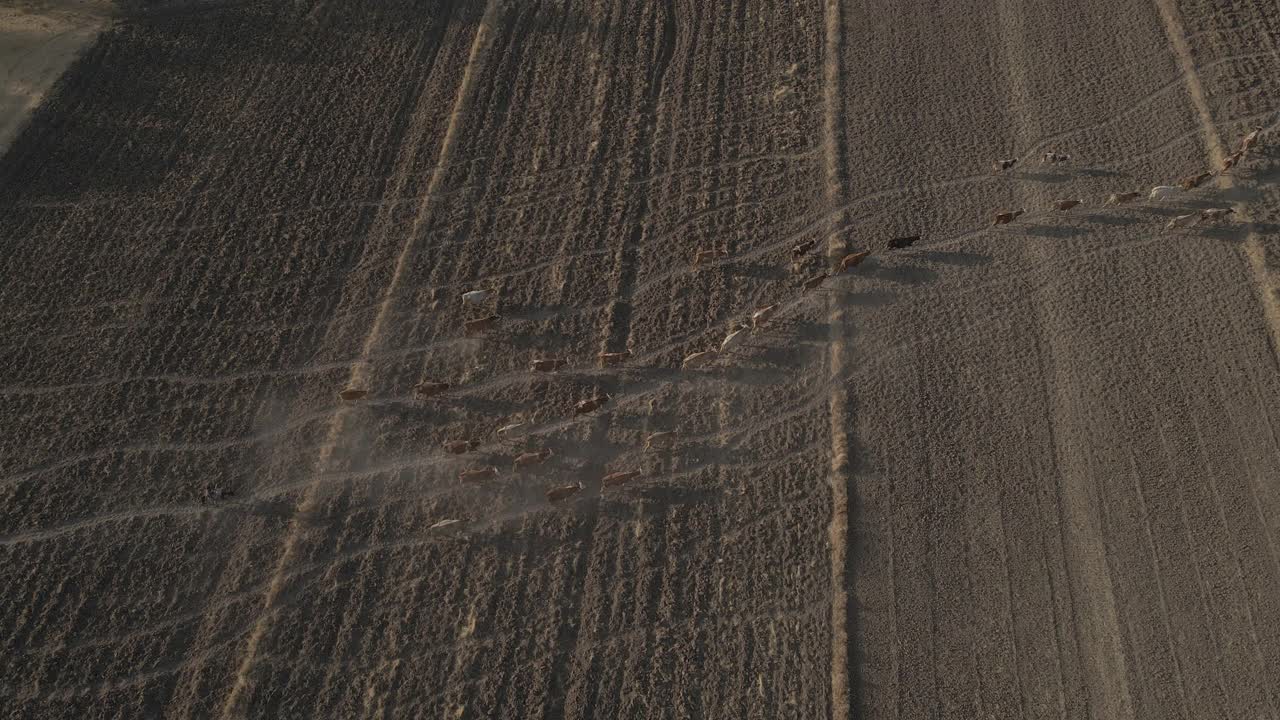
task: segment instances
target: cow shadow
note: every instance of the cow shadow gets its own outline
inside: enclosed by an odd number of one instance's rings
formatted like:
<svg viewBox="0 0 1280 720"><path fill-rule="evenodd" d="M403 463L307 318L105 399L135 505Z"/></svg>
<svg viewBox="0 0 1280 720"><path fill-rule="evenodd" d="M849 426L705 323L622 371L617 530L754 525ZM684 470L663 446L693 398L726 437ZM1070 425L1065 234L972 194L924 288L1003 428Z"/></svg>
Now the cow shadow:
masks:
<svg viewBox="0 0 1280 720"><path fill-rule="evenodd" d="M931 262L964 267L974 267L988 265L994 260L990 255L979 253L959 251L923 250L914 254L917 258Z"/></svg>
<svg viewBox="0 0 1280 720"><path fill-rule="evenodd" d="M1131 225L1143 224L1143 220L1128 214L1107 213L1099 211L1080 215L1087 222L1107 226L1116 227L1133 226Z"/></svg>
<svg viewBox="0 0 1280 720"><path fill-rule="evenodd" d="M936 281L939 277L937 272L930 268L922 266L905 264L892 266L882 265L877 265L872 274L876 278L884 281L911 286L916 286Z"/></svg>
<svg viewBox="0 0 1280 720"><path fill-rule="evenodd" d="M1011 176L1019 179L1048 184L1059 184L1070 180L1070 175L1064 172L1044 171L1025 171Z"/></svg>
<svg viewBox="0 0 1280 720"><path fill-rule="evenodd" d="M757 263L742 265L731 265L729 271L732 276L768 281L778 281L786 279L788 275L787 269L779 264Z"/></svg>
<svg viewBox="0 0 1280 720"><path fill-rule="evenodd" d="M1024 232L1028 235L1035 237L1054 239L1068 239L1080 237L1090 233L1086 228L1072 225L1037 225L1026 225Z"/></svg>
<svg viewBox="0 0 1280 720"><path fill-rule="evenodd" d="M1082 168L1077 170L1077 174L1084 177L1093 178L1112 178L1125 176L1125 174L1118 171L1102 168Z"/></svg>

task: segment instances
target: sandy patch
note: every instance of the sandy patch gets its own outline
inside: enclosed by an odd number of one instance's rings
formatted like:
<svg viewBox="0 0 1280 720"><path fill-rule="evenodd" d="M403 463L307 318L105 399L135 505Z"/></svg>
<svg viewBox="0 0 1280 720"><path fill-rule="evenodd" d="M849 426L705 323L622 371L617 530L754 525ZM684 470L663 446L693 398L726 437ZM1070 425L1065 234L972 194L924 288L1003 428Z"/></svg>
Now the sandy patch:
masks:
<svg viewBox="0 0 1280 720"><path fill-rule="evenodd" d="M32 110L36 108L59 76L107 23L109 18L109 4L91 0L79 2L52 0L47 2L20 0L0 9L0 153L4 152L23 127Z"/></svg>

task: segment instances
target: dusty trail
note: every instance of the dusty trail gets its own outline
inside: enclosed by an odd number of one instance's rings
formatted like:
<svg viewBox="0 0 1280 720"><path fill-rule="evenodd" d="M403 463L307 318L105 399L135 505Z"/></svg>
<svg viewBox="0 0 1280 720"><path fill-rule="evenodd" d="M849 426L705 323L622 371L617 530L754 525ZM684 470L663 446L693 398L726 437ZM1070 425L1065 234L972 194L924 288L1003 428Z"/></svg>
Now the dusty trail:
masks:
<svg viewBox="0 0 1280 720"><path fill-rule="evenodd" d="M399 298L404 270L422 234L422 224L430 212L446 168L452 162L455 140L467 117L468 110L475 93L475 82L488 47L491 26L499 5L498 0L489 0L477 26L435 166L405 242L397 258L389 282L363 345L360 358L352 364L346 387L366 388L370 382L368 362L379 343L391 309ZM272 574L260 615L249 634L246 649L222 709L221 717L238 717L245 713L240 704L242 694L250 682L258 647L274 615L276 602L284 588L284 581L291 565L296 561L295 554L300 536L305 530L305 523L295 521L285 538L275 570ZM324 473L348 435L353 411L345 408L335 413L330 422L329 430L319 450L317 468ZM313 483L305 487L298 511L299 516L306 517L315 512L316 504L327 488ZM414 115L422 113L425 109L419 106ZM410 153L411 163L416 153Z"/></svg>
<svg viewBox="0 0 1280 720"><path fill-rule="evenodd" d="M1194 58L1189 47L1187 34L1179 17L1176 0L1154 0L1174 51L1184 84L1199 121L1207 155L1212 169L1220 168L1228 153L1211 112ZM1258 233L1251 231L1244 246L1245 254L1258 289L1259 301L1264 310L1271 330L1272 346L1280 355L1280 274L1269 268L1262 238ZM1235 179L1229 174L1221 177L1222 186L1229 190L1235 187ZM1247 209L1241 208L1237 212L1239 218L1246 223L1252 222Z"/></svg>

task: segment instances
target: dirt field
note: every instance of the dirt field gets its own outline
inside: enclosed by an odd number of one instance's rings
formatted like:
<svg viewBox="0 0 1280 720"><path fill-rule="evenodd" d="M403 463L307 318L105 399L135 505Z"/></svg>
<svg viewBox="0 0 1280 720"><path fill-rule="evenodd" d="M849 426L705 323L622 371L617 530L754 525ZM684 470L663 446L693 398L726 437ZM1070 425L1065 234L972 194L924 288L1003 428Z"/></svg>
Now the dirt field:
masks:
<svg viewBox="0 0 1280 720"><path fill-rule="evenodd" d="M0 161L0 397L0 716L18 718L617 718L1280 718L1280 360L1280 12L1270 0L661 2L510 0L155 4L115 21L66 72ZM1106 194L1170 183L1220 162L1254 124L1272 130L1244 169L1170 201L1103 208ZM784 303L773 322L708 370L680 370L682 357L714 346L756 306ZM799 292L827 255L867 249L873 257L812 293ZM1232 204L1240 216L1225 224L1161 233L1171 216ZM497 311L502 331L466 338L461 323ZM543 466L512 474L514 456L545 447L555 453ZM462 485L458 472L493 463L499 480ZM614 397L601 411L575 417L574 404L603 392ZM553 507L544 490L576 481L584 492ZM462 458L444 452L444 442L473 436L483 445ZM674 448L645 451L647 434L676 429ZM624 367L598 369L596 354L631 348ZM813 265L791 268L791 246L811 240ZM455 386L427 401L412 392L423 379ZM555 374L529 371L534 357L569 359ZM640 469L631 485L604 489L602 476ZM1013 225L989 228L995 211L1026 207ZM695 270L688 259L708 247L728 254ZM482 308L459 299L476 287L496 291ZM342 404L337 391L367 387L367 400ZM887 252L889 238L917 234L914 247ZM1022 163L997 177L990 162L1010 156ZM1065 165L1040 165L1046 151L1073 155ZM1087 201L1068 213L1048 209L1068 197ZM236 493L201 503L206 484Z"/></svg>

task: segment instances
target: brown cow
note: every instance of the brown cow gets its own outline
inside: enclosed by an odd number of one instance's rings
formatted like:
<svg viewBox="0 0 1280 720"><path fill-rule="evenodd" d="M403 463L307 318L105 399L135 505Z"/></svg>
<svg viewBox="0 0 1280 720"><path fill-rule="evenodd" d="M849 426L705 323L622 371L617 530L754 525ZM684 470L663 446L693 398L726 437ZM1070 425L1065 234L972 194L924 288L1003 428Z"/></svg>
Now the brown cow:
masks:
<svg viewBox="0 0 1280 720"><path fill-rule="evenodd" d="M1188 191L1196 188L1213 177L1213 173L1205 172L1200 174L1183 178L1179 182L1179 186L1183 189Z"/></svg>
<svg viewBox="0 0 1280 720"><path fill-rule="evenodd" d="M891 249L903 249L909 247L919 240L921 236L917 235L913 236L906 236L894 238L889 241L888 246Z"/></svg>
<svg viewBox="0 0 1280 720"><path fill-rule="evenodd" d="M802 286L804 290L812 290L820 287L829 276L828 273L821 273L803 281Z"/></svg>
<svg viewBox="0 0 1280 720"><path fill-rule="evenodd" d="M633 353L629 350L615 352L608 352L600 353L598 357L602 368L620 364L630 358Z"/></svg>
<svg viewBox="0 0 1280 720"><path fill-rule="evenodd" d="M1009 212L1002 212L997 214L992 225L996 226L1008 224L1012 222L1026 212L1023 208L1018 210Z"/></svg>
<svg viewBox="0 0 1280 720"><path fill-rule="evenodd" d="M569 498L581 491L584 487L580 482L574 484L554 487L546 491L546 496L549 502L556 503Z"/></svg>
<svg viewBox="0 0 1280 720"><path fill-rule="evenodd" d="M810 252L815 246L817 241L815 240L808 241L796 244L792 249L792 257L797 260Z"/></svg>
<svg viewBox="0 0 1280 720"><path fill-rule="evenodd" d="M595 411L607 403L611 396L608 394L603 394L592 398L581 401L575 406L575 415L583 415Z"/></svg>
<svg viewBox="0 0 1280 720"><path fill-rule="evenodd" d="M464 470L458 475L461 482L480 482L490 479L495 479L499 476L499 472L497 468L493 466L488 466Z"/></svg>
<svg viewBox="0 0 1280 720"><path fill-rule="evenodd" d="M1244 150L1239 150L1224 159L1220 172L1221 173L1225 173L1240 163L1244 156L1245 152Z"/></svg>
<svg viewBox="0 0 1280 720"><path fill-rule="evenodd" d="M640 471L622 471L609 474L605 476L600 480L603 487L615 487L626 483L641 475Z"/></svg>
<svg viewBox="0 0 1280 720"><path fill-rule="evenodd" d="M1055 204L1055 209L1059 211L1067 211L1082 204L1084 200L1078 199L1071 199L1059 201Z"/></svg>
<svg viewBox="0 0 1280 720"><path fill-rule="evenodd" d="M481 441L473 439L462 439L458 440L447 441L444 445L444 449L451 454L463 454L473 451L479 447Z"/></svg>
<svg viewBox="0 0 1280 720"><path fill-rule="evenodd" d="M718 249L705 249L697 252L693 259L693 264L696 268L704 263L713 261L724 257L728 255L726 251Z"/></svg>
<svg viewBox="0 0 1280 720"><path fill-rule="evenodd" d="M445 392L450 389L450 384L445 382L425 381L418 384L414 389L416 394L422 398L430 398Z"/></svg>
<svg viewBox="0 0 1280 720"><path fill-rule="evenodd" d="M467 335L474 335L486 332L498 326L502 318L498 314L493 314L483 318L466 321L464 324L464 328Z"/></svg>
<svg viewBox="0 0 1280 720"><path fill-rule="evenodd" d="M862 263L866 258L870 256L870 251L862 251L846 255L840 262L839 267L839 272L843 273L848 271Z"/></svg>
<svg viewBox="0 0 1280 720"><path fill-rule="evenodd" d="M686 357L682 362L682 368L689 369L701 367L711 363L717 359L718 355L718 350L707 350L694 353Z"/></svg>
<svg viewBox="0 0 1280 720"><path fill-rule="evenodd" d="M757 308L752 315L752 320L753 328L759 328L768 323L780 307L779 303Z"/></svg>
<svg viewBox="0 0 1280 720"><path fill-rule="evenodd" d="M650 434L646 439L645 445L646 449L666 449L673 446L677 438L677 431L664 431Z"/></svg>
<svg viewBox="0 0 1280 720"><path fill-rule="evenodd" d="M567 364L566 360L558 358L544 358L534 360L531 365L531 371L540 372L553 372L563 367Z"/></svg>
<svg viewBox="0 0 1280 720"><path fill-rule="evenodd" d="M1113 206L1130 203L1140 197L1141 193L1134 191L1135 192L1114 193L1109 196L1105 205Z"/></svg>
<svg viewBox="0 0 1280 720"><path fill-rule="evenodd" d="M368 391L364 389L352 388L342 390L338 395L344 401L350 402L359 400L364 398L368 395Z"/></svg>
<svg viewBox="0 0 1280 720"><path fill-rule="evenodd" d="M513 469L517 469L539 465L551 457L553 453L551 449L542 449L544 450L523 453L517 456L514 460Z"/></svg>

